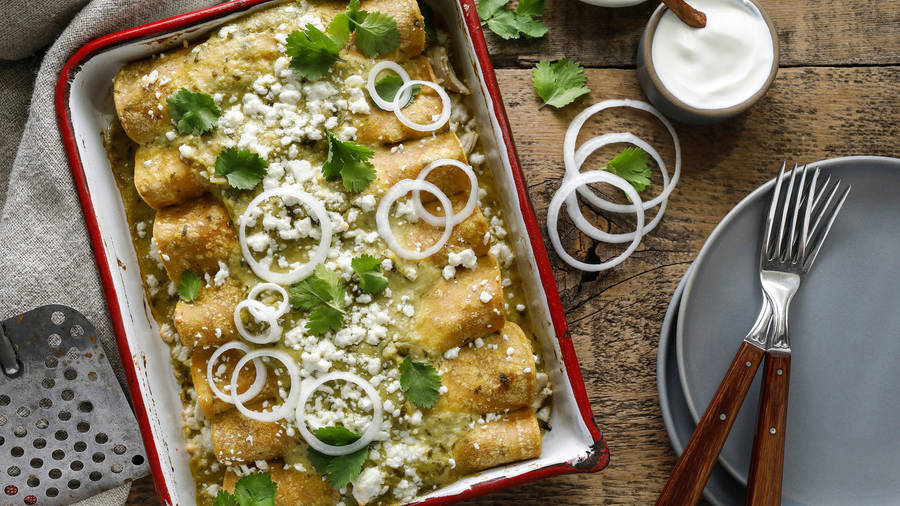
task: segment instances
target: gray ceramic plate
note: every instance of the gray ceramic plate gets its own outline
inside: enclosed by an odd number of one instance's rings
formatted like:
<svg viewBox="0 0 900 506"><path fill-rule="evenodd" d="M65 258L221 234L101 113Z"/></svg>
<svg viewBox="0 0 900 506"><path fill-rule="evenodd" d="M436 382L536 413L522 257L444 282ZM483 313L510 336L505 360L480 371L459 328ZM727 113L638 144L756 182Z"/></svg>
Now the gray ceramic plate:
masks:
<svg viewBox="0 0 900 506"><path fill-rule="evenodd" d="M784 498L802 504L829 505L879 505L896 503L900 497L900 439L895 435L900 415L900 203L900 159L870 157L848 157L814 164L854 187L814 267L792 304L790 325L793 354L785 457ZM716 228L701 251L686 284L679 312L676 346L680 377L689 409L695 422L711 399L742 338L754 319L761 301L758 273L758 246L763 213L767 207L771 181L740 202ZM758 402L759 382L756 378L719 460L741 483L746 481Z"/></svg>

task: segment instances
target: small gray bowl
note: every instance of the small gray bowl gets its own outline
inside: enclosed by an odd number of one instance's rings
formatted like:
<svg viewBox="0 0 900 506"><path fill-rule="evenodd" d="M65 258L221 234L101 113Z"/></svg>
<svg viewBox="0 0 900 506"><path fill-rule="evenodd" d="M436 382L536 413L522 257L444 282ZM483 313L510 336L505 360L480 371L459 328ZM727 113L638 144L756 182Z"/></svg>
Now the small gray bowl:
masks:
<svg viewBox="0 0 900 506"><path fill-rule="evenodd" d="M771 20L757 0L749 0L760 12L772 36L773 44L773 63L768 77L762 88L744 102L726 108L712 109L702 109L690 106L675 97L662 83L654 67L651 54L653 37L661 17L668 9L663 3L654 11L640 39L637 54L637 77L644 93L652 104L666 116L677 121L690 124L705 125L717 123L733 117L745 111L758 101L767 91L776 77L779 64L779 46L777 33Z"/></svg>

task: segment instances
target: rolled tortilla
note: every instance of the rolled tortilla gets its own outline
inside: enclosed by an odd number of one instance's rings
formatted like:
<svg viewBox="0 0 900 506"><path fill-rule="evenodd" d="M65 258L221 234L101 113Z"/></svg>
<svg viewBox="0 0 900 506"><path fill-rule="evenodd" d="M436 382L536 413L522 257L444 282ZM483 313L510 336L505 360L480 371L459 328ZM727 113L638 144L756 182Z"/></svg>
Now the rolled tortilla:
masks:
<svg viewBox="0 0 900 506"><path fill-rule="evenodd" d="M438 366L442 384L447 389L434 409L463 412L486 413L497 413L532 406L536 391L536 377L534 356L530 341L518 325L507 321L501 332L486 336L480 346L467 345L459 351L457 358L441 361Z"/></svg>
<svg viewBox="0 0 900 506"><path fill-rule="evenodd" d="M451 159L466 162L465 154L458 138L451 130L444 133L401 144L379 146L374 149L375 153L372 160L376 173L376 178L366 191L377 195L386 191L402 179L415 179L423 168L434 161L442 159ZM457 167L441 167L433 170L426 179L434 184L449 196L462 192L468 192L470 185L468 177ZM427 193L421 193L424 201L434 200L434 197Z"/></svg>
<svg viewBox="0 0 900 506"><path fill-rule="evenodd" d="M458 268L454 277L449 280L442 278L426 291L417 310L410 340L431 354L441 354L453 347L461 346L468 341L496 332L505 325L505 311L499 266L496 259L489 254L478 258L476 267L472 270L462 267Z"/></svg>
<svg viewBox="0 0 900 506"><path fill-rule="evenodd" d="M238 333L233 318L235 307L243 298L243 291L235 282L227 281L219 286L201 286L197 298L191 302L180 300L176 303L173 319L176 330L183 345L193 348L201 347L216 346L238 338Z"/></svg>
<svg viewBox="0 0 900 506"><path fill-rule="evenodd" d="M214 347L195 349L191 359L191 375L197 400L207 419L212 419L215 415L233 409L233 405L225 402L215 396L210 387L207 378L207 367L209 358L215 350ZM214 378L217 388L223 392L228 392L228 387L233 369L237 362L244 354L238 350L230 350L219 356L214 372ZM238 378L238 394L243 393L255 381L255 367L249 363L242 371ZM273 399L277 392L277 376L268 373L266 382L262 391L253 400L258 401Z"/></svg>
<svg viewBox="0 0 900 506"><path fill-rule="evenodd" d="M340 496L338 492L329 486L324 477L313 471L298 471L292 467L285 469L285 465L280 461L267 462L265 471L277 485L274 502L275 506L331 506L339 502ZM236 484L240 477L230 470L226 470L223 482L223 487L226 491L233 492Z"/></svg>
<svg viewBox="0 0 900 506"><path fill-rule="evenodd" d="M260 422L244 417L236 408L217 415L211 419L211 435L216 458L225 465L231 465L281 457L297 443L297 437L289 435L287 427L282 421L276 422ZM248 409L261 410L260 404L248 405Z"/></svg>
<svg viewBox="0 0 900 506"><path fill-rule="evenodd" d="M446 243L439 251L429 257L427 261L441 265L447 263L448 255L470 249L478 256L487 255L490 249L490 244L489 226L479 207L476 206L472 213L465 220L453 227L451 234ZM398 234L402 245L408 249L414 250L427 248L438 241L444 231L443 227L433 226L419 219L416 223L408 225ZM469 195L460 193L451 198L455 212L461 211ZM425 209L435 216L444 216L444 211L437 209L440 203L433 201L424 205Z"/></svg>
<svg viewBox="0 0 900 506"><path fill-rule="evenodd" d="M541 432L534 412L530 408L520 410L503 415L498 419L478 425L455 443L451 452L453 458L456 462L456 471L461 475L490 468L503 464L540 457L542 446Z"/></svg>
<svg viewBox="0 0 900 506"><path fill-rule="evenodd" d="M137 190L144 201L152 208L158 210L172 205L179 204L205 193L209 185L208 180L182 159L177 149L160 144L145 144L138 146L135 155L134 183Z"/></svg>
<svg viewBox="0 0 900 506"><path fill-rule="evenodd" d="M199 275L206 272L216 272L219 261L227 261L237 245L236 235L230 218L225 208L210 196L191 200L181 205L168 207L158 212L154 222L153 239L159 252L165 269L170 279L177 282L185 270L190 270Z"/></svg>

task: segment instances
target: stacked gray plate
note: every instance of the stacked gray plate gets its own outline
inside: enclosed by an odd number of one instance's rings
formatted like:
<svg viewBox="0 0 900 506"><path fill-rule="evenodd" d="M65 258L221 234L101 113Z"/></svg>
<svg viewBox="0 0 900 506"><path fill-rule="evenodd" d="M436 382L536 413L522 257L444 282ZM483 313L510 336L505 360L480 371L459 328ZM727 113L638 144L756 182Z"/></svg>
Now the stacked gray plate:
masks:
<svg viewBox="0 0 900 506"><path fill-rule="evenodd" d="M896 437L900 408L900 250L900 159L873 157L848 157L811 164L853 186L851 193L813 269L797 295L791 309L792 377L788 412L783 497L784 505L879 505L900 503L900 438ZM715 229L676 292L663 325L658 361L658 384L664 420L675 450L680 453L720 382L742 338L756 316L762 298L758 278L758 244L762 219L772 185L770 181L741 201ZM704 494L714 505L742 505L759 397L759 376L749 393Z"/></svg>

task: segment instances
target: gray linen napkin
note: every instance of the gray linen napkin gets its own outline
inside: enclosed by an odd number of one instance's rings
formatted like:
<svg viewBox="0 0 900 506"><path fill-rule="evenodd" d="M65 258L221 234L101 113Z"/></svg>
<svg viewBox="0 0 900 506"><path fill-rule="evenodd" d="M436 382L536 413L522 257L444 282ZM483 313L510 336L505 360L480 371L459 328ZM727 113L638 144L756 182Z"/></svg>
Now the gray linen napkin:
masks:
<svg viewBox="0 0 900 506"><path fill-rule="evenodd" d="M66 304L84 313L96 327L121 383L124 379L111 327L78 200L59 135L54 107L55 83L64 63L80 46L101 35L218 3L213 0L6 0L0 3L0 61L0 84L0 262L0 319L49 303ZM123 505L130 487L126 485L81 503L95 505ZM35 76L38 57L33 53L51 43Z"/></svg>

